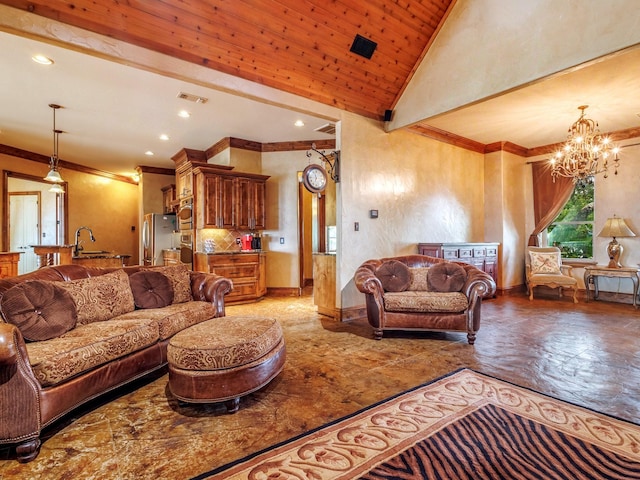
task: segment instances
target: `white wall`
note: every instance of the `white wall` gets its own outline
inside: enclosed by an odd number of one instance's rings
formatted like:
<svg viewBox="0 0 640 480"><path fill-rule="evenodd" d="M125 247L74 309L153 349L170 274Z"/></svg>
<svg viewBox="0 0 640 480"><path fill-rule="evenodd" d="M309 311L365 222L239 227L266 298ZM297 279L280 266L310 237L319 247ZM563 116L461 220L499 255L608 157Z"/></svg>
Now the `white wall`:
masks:
<svg viewBox="0 0 640 480"><path fill-rule="evenodd" d="M352 114L344 114L341 129L341 180L338 188L339 230L337 261L337 274L342 308L364 304L364 297L353 285L353 276L358 266L367 259L417 253L417 242L484 241L484 156L405 131L385 132L381 123ZM369 219L370 209L378 209L378 219ZM359 231L354 230L354 222L359 222Z"/></svg>
<svg viewBox="0 0 640 480"><path fill-rule="evenodd" d="M391 130L422 120L530 83L599 57L640 43L637 0L522 0L518 1L498 0L458 0L441 30L394 109L394 117L387 127ZM508 131L502 139L509 140Z"/></svg>

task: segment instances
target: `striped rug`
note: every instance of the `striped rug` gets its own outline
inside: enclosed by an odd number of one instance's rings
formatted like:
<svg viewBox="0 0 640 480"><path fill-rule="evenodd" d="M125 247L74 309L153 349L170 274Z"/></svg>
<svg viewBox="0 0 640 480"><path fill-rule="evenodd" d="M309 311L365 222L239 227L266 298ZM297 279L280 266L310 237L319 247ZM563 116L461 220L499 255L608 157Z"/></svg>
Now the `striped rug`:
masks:
<svg viewBox="0 0 640 480"><path fill-rule="evenodd" d="M589 479L640 479L640 426L572 405L467 369L462 369L440 379L379 403L355 414L229 465L201 475L196 479L250 479L254 480L287 479L322 480L335 479L444 479L557 479L568 480Z"/></svg>

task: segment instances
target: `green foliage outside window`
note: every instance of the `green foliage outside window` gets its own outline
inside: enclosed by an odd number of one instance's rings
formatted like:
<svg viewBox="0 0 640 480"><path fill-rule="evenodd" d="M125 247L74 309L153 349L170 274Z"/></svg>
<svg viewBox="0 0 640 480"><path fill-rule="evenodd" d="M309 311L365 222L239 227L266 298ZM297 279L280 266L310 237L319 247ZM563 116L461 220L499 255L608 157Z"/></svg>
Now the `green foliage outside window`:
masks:
<svg viewBox="0 0 640 480"><path fill-rule="evenodd" d="M547 229L548 245L558 246L561 250L563 258L593 258L594 185L592 180L591 182L577 183L572 195L557 217Z"/></svg>

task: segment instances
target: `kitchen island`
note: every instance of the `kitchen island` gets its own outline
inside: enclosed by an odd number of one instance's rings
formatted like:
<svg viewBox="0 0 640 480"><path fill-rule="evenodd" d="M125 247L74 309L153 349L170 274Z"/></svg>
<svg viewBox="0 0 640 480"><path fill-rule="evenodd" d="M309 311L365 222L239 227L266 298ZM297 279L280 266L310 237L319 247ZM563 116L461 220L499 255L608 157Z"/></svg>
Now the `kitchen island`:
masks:
<svg viewBox="0 0 640 480"><path fill-rule="evenodd" d="M117 254L106 252L85 252L73 256L71 260L71 264L78 264L87 267L123 267L128 265L131 255L125 254Z"/></svg>

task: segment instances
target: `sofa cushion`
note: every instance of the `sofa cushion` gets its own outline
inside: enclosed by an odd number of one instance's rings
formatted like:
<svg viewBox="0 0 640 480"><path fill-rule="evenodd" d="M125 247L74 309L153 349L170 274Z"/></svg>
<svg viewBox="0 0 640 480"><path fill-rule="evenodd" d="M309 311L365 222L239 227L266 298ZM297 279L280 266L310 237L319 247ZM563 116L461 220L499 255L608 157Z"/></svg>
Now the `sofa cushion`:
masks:
<svg viewBox="0 0 640 480"><path fill-rule="evenodd" d="M411 282L407 290L412 291L428 291L429 289L427 278L428 278L429 267L414 267L410 268L411 278Z"/></svg>
<svg viewBox="0 0 640 480"><path fill-rule="evenodd" d="M7 322L17 326L26 341L38 341L47 340L61 335L75 327L77 320L77 313L75 304L70 294L55 282L39 280L32 280L14 286L4 293L0 306L3 316Z"/></svg>
<svg viewBox="0 0 640 480"><path fill-rule="evenodd" d="M465 311L468 306L468 299L463 293L457 292L430 292L407 291L403 292L389 292L383 294L384 307L386 311L395 312L436 313L457 313Z"/></svg>
<svg viewBox="0 0 640 480"><path fill-rule="evenodd" d="M49 340L27 344L27 349L32 369L39 383L44 387L57 384L104 364L154 344L158 341L158 324L153 321L142 322L138 320L113 320L80 325L61 336Z"/></svg>
<svg viewBox="0 0 640 480"><path fill-rule="evenodd" d="M165 266L158 268L144 268L140 270L151 270L159 272L167 276L172 284L174 294L173 303L183 303L193 300L191 289L191 280L188 268L184 263L179 265Z"/></svg>
<svg viewBox="0 0 640 480"><path fill-rule="evenodd" d="M129 276L129 279L134 300L135 306L142 309L161 308L166 306L172 304L174 295L173 287L168 277L161 273L156 271L139 271Z"/></svg>
<svg viewBox="0 0 640 480"><path fill-rule="evenodd" d="M448 262L444 262L442 263L437 263L430 268L428 279L429 290L436 292L460 292L467 279L467 273L463 267L454 263Z"/></svg>
<svg viewBox="0 0 640 480"><path fill-rule="evenodd" d="M57 282L70 293L75 303L78 314L78 325L107 320L127 312L133 311L135 307L133 296L129 282L128 276L122 269L109 273L88 278L63 282Z"/></svg>
<svg viewBox="0 0 640 480"><path fill-rule="evenodd" d="M531 274L561 274L560 265L561 263L560 252L535 252L531 251L529 252L531 264Z"/></svg>
<svg viewBox="0 0 640 480"><path fill-rule="evenodd" d="M158 324L160 340L168 339L176 333L188 327L207 320L214 318L216 313L215 307L210 302L196 301L170 305L163 308L154 309L136 310L120 316L116 319L131 320L131 319L152 320Z"/></svg>
<svg viewBox="0 0 640 480"><path fill-rule="evenodd" d="M380 281L384 290L392 292L400 292L406 290L411 282L411 275L408 267L402 262L395 260L388 260L384 262L376 269L375 274Z"/></svg>

